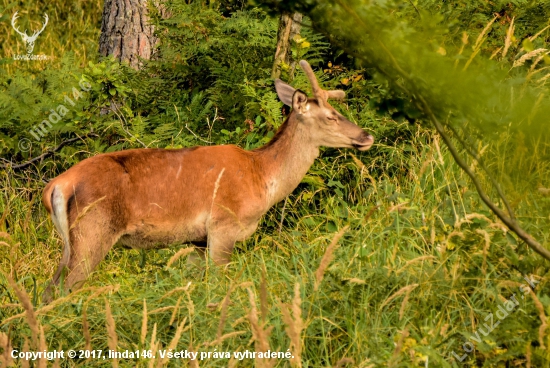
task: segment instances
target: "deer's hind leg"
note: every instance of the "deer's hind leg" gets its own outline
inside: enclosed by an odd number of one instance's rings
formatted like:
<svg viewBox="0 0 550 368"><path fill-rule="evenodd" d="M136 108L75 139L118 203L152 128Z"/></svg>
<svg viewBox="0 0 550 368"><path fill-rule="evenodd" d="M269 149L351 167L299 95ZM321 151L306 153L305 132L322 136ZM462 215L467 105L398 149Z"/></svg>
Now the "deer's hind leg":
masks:
<svg viewBox="0 0 550 368"><path fill-rule="evenodd" d="M109 212L105 206L87 206L80 211L74 210L75 214L61 207L67 205L59 202L56 209L55 197L56 193L54 192L52 219L63 239L64 243L63 255L57 271L50 284L46 289L43 296L43 303L49 303L52 299L53 288L61 283L61 277L64 272L63 288L65 292L80 288L84 282L121 236L121 232L116 230L116 220L107 215Z"/></svg>
<svg viewBox="0 0 550 368"><path fill-rule="evenodd" d="M100 229L93 227L88 224L81 226L77 226L75 234L72 238L74 240L71 247L71 254L70 259L67 265L67 273L63 285L66 292L80 288L85 281L112 248L120 236L111 231L106 227Z"/></svg>

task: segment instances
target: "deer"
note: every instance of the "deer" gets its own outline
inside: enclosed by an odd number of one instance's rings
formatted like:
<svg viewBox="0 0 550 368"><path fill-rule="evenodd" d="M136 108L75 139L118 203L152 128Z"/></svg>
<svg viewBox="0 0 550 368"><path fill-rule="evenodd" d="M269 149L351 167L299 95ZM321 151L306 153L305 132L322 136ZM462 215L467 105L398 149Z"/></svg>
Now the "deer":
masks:
<svg viewBox="0 0 550 368"><path fill-rule="evenodd" d="M14 29L21 37L26 46L27 50L27 54L32 54L33 50L34 50L35 42L37 38L43 31L48 23L49 18L47 14L44 14L45 21L42 27L39 31L35 31L32 36L27 35L27 29L25 32L21 32L16 25L16 21L18 18L18 12L16 11L12 17L11 24Z"/></svg>
<svg viewBox="0 0 550 368"><path fill-rule="evenodd" d="M246 151L234 145L218 145L176 149L133 149L96 155L81 161L49 182L43 192L43 203L63 241L63 253L57 270L43 295L43 302L50 302L53 288L58 286L64 269L64 291L77 290L116 243L135 249L151 249L177 244L189 244L197 250L190 257L192 263L206 261L206 253L216 265L227 265L236 242L243 241L254 233L262 217L269 209L296 189L320 153L319 147L354 148L360 151L368 150L373 144L374 138L357 125L348 120L328 103L328 99L343 99L346 93L341 90L322 90L309 63L302 59L300 65L310 82L314 96L310 98L303 92L276 78L274 83L279 100L293 108L272 139L262 147Z"/></svg>

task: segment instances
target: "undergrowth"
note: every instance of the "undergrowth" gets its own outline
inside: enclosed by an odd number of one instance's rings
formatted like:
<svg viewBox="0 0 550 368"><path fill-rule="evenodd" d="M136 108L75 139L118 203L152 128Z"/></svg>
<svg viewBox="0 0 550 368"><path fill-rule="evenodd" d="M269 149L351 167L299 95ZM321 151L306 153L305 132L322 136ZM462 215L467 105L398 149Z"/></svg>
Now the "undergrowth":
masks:
<svg viewBox="0 0 550 368"><path fill-rule="evenodd" d="M170 1L173 19L155 19L162 41L159 59L151 61L142 71L134 71L109 59L95 59L100 3L94 13L83 4L73 6L84 21L68 22L67 49L81 51L65 52L53 35L64 33L59 24L38 48L59 57L47 65L5 63L0 76L0 147L3 163L23 161L47 151L65 139L80 136L82 140L23 170L1 169L0 188L0 365L11 363L9 351L74 350L155 351L169 349L219 354L202 360L162 360L160 355L118 359L77 358L49 363L58 366L236 366L369 367L550 366L548 323L550 305L548 264L515 237L482 204L470 180L458 169L438 136L403 112L403 100L392 100L385 85L307 25L301 35L306 41L292 43L295 56L310 59L323 86L346 89L349 100L334 107L375 136L375 145L369 152L325 149L295 192L269 211L252 237L237 246L229 266L221 269L208 262L203 270L186 265L186 244L149 252L114 248L81 289L44 306L40 297L59 264L62 243L41 203L41 193L46 181L91 155L129 148L148 147L172 148L233 143L250 150L267 142L285 118L270 77L277 21L263 10L237 6L228 12L195 2ZM511 201L519 221L543 244L548 244L550 223L549 166L550 146L543 140L534 142L502 130L498 142L481 151L490 167L518 173L497 178L511 190ZM29 131L49 115L83 79L91 85L62 120L36 142ZM232 352L268 350L293 354L294 359L237 359ZM11 36L3 46L4 56L17 51L8 16L0 24ZM495 9L478 11L471 33L478 34ZM485 52L490 54L507 24L500 24ZM293 86L308 90L306 78L297 70ZM23 137L33 140L28 152L17 145ZM444 16L452 17L458 10L448 7ZM466 19L473 10L469 7L459 15ZM533 41L540 48L546 41L541 37ZM30 13L40 16L42 9L38 5ZM429 3L424 9L433 11L437 4ZM454 29L449 42L461 35ZM528 181L522 179L521 172L530 172Z"/></svg>

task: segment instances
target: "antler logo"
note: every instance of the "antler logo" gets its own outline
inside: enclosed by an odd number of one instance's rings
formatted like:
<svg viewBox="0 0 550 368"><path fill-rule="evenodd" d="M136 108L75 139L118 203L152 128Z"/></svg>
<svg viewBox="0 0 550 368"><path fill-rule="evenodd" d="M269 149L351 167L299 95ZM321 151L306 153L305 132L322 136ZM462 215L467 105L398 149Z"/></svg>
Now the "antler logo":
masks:
<svg viewBox="0 0 550 368"><path fill-rule="evenodd" d="M35 31L31 36L27 35L27 29L25 32L21 32L15 24L18 17L18 12L16 11L12 18L11 24L14 29L21 37L26 46L28 54L32 54L35 44L37 38L42 32L45 28L48 23L49 18L47 14L44 14L45 21L42 27L39 31Z"/></svg>

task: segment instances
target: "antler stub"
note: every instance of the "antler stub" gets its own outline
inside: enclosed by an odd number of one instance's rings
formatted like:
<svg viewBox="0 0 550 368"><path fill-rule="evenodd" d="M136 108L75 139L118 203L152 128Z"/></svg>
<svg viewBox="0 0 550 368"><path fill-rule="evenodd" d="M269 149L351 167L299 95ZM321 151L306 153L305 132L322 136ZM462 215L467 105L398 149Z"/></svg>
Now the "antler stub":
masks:
<svg viewBox="0 0 550 368"><path fill-rule="evenodd" d="M316 98L321 102L326 101L329 99L345 99L345 92L341 90L324 90L320 87L317 79L309 63L305 60L301 60L299 63L309 80L311 85L314 96Z"/></svg>

